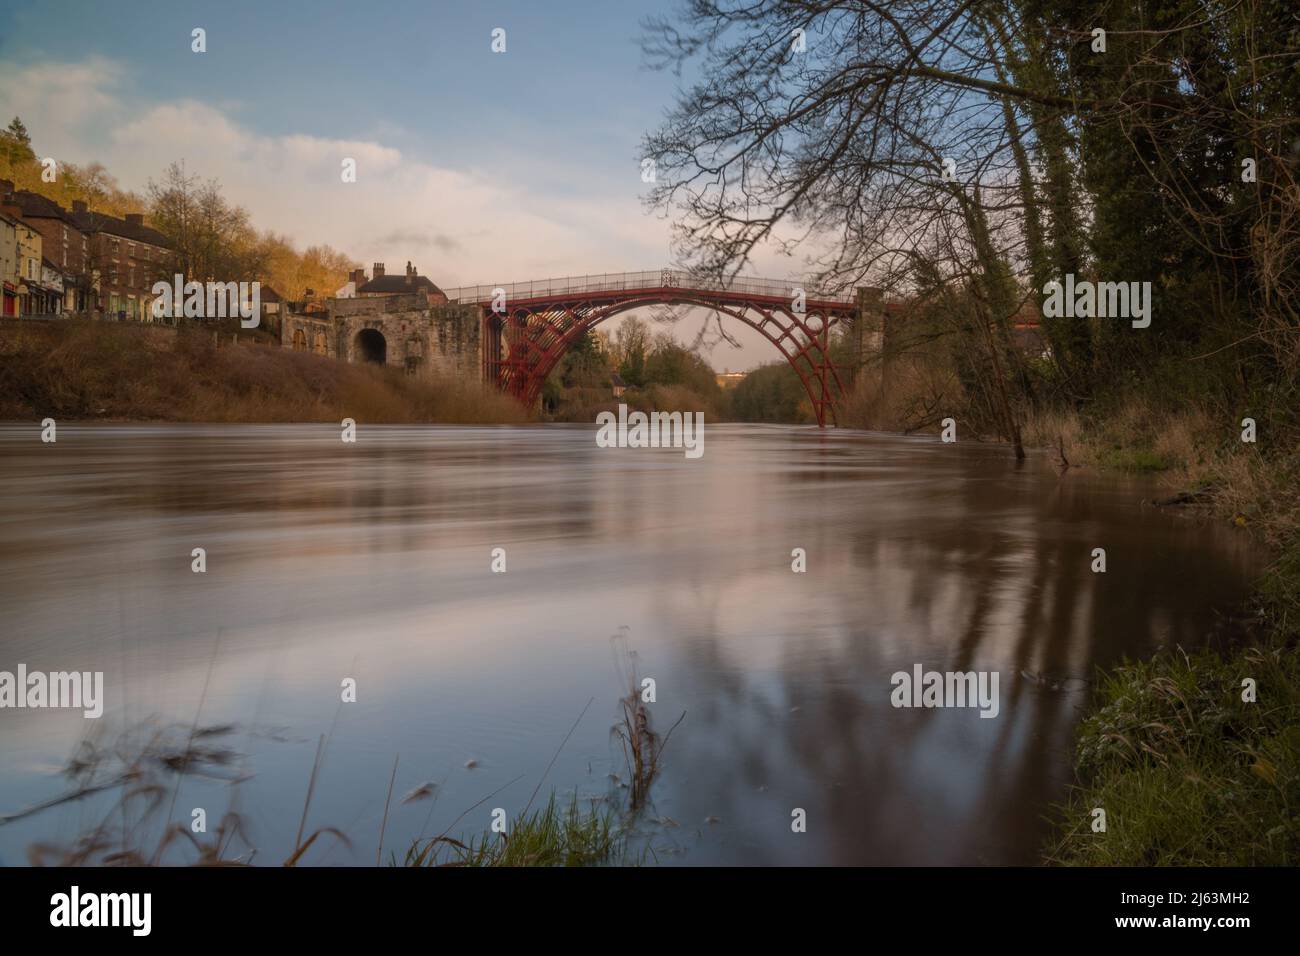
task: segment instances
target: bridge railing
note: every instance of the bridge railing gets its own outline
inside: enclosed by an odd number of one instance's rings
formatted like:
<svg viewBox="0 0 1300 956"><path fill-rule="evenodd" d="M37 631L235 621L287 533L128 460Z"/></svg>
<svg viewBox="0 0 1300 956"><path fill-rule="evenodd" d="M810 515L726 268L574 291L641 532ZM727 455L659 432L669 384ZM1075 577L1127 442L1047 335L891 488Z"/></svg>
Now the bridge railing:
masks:
<svg viewBox="0 0 1300 956"><path fill-rule="evenodd" d="M495 285L479 285L443 290L450 302L490 302L502 289L508 301L549 296L664 288L677 288L767 296L786 299L793 297L796 288L803 288L805 297L812 300L851 303L856 299L852 292L827 292L800 285L799 281L738 277L724 283L695 276L686 271L663 269L648 271L564 277Z"/></svg>

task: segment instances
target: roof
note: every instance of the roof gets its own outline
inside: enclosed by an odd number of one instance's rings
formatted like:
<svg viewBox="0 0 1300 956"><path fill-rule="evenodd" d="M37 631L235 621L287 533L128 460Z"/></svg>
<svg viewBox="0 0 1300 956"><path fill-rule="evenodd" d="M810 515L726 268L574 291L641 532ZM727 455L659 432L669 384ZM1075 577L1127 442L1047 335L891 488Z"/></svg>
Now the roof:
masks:
<svg viewBox="0 0 1300 956"><path fill-rule="evenodd" d="M610 382L613 387L625 387L626 383L616 371L611 374Z"/></svg>
<svg viewBox="0 0 1300 956"><path fill-rule="evenodd" d="M170 241L161 233L147 226L133 224L106 214L94 212L74 212L67 214L68 219L81 230L88 233L97 232L104 232L114 236L166 248L172 247Z"/></svg>
<svg viewBox="0 0 1300 956"><path fill-rule="evenodd" d="M413 275L411 284L407 285L407 276L403 274L393 274L373 278L356 289L357 293L400 293L418 291L441 293L440 289L426 277L421 275Z"/></svg>
<svg viewBox="0 0 1300 956"><path fill-rule="evenodd" d="M264 302L281 302L283 298L270 286L264 283L260 286L259 293L260 300Z"/></svg>
<svg viewBox="0 0 1300 956"><path fill-rule="evenodd" d="M13 193L12 202L20 207L24 218L46 218L63 220L67 221L70 214L54 201L40 194L25 190L20 190Z"/></svg>

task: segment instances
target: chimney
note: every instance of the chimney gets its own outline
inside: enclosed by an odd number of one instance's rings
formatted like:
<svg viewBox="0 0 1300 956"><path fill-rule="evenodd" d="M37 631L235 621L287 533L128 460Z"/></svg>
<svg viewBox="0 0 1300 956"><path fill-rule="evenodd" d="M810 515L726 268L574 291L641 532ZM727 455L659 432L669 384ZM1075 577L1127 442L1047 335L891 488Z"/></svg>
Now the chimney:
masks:
<svg viewBox="0 0 1300 956"><path fill-rule="evenodd" d="M385 267L383 262L375 262L373 265L373 275L375 279L383 277L385 273Z"/></svg>
<svg viewBox="0 0 1300 956"><path fill-rule="evenodd" d="M129 224L137 226L143 226L143 215L139 213L129 213L125 215L125 221Z"/></svg>
<svg viewBox="0 0 1300 956"><path fill-rule="evenodd" d="M72 205L72 211L75 213L83 213L87 212L87 204L81 200L73 200Z"/></svg>
<svg viewBox="0 0 1300 956"><path fill-rule="evenodd" d="M9 180L0 180L0 199L6 199L14 193L14 183Z"/></svg>

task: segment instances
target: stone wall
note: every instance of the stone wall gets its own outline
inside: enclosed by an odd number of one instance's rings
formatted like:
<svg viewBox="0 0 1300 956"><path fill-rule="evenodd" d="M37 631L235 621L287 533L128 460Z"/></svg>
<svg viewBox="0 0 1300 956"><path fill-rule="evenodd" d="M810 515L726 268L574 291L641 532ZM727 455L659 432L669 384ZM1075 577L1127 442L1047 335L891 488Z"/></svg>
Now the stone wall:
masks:
<svg viewBox="0 0 1300 956"><path fill-rule="evenodd" d="M281 346L311 351L348 362L375 361L382 350L384 363L426 380L457 376L482 378L480 309L473 305L429 303L428 295L416 293L377 297L326 300L327 311L318 313L285 312L281 324Z"/></svg>

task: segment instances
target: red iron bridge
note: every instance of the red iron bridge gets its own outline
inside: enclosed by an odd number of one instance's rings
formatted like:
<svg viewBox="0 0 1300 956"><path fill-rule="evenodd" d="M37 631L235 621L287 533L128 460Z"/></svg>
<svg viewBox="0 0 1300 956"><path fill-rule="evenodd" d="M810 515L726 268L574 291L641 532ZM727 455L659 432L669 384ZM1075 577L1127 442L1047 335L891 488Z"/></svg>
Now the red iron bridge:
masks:
<svg viewBox="0 0 1300 956"><path fill-rule="evenodd" d="M531 406L538 400L545 380L567 350L600 323L623 312L647 306L694 306L735 318L760 332L794 368L808 394L819 425L836 424L836 409L845 393L849 370L831 360L830 349L831 329L853 323L858 315L858 292L828 292L800 286L796 281L739 277L727 282L710 281L680 270L664 270L570 277L444 290L449 301L481 306L484 378Z"/></svg>

